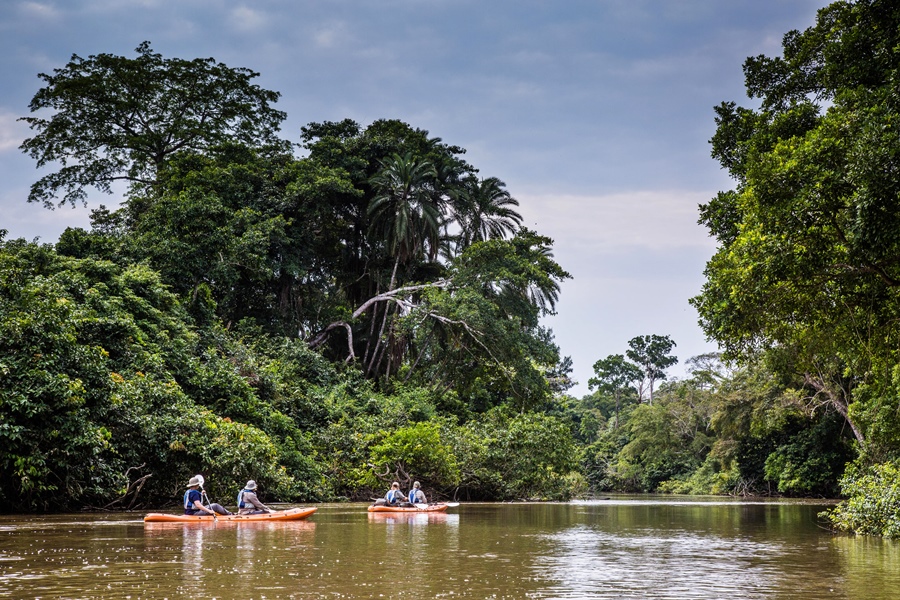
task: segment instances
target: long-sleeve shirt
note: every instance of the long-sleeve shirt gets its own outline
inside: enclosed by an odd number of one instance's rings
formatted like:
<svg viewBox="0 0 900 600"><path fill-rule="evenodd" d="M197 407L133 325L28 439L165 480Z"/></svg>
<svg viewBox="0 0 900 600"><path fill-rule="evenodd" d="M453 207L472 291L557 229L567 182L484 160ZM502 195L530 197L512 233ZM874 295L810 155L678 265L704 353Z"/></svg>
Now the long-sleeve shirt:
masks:
<svg viewBox="0 0 900 600"><path fill-rule="evenodd" d="M256 493L251 491L245 490L243 493L243 501L246 507L239 509L239 514L247 514L258 510L267 511L271 511L268 507L258 500Z"/></svg>

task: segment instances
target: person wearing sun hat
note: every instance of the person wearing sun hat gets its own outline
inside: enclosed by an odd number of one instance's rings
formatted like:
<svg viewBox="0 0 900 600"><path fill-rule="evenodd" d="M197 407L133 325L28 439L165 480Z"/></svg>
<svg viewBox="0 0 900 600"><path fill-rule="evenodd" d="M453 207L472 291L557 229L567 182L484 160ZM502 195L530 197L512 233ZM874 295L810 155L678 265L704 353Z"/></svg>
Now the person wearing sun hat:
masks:
<svg viewBox="0 0 900 600"><path fill-rule="evenodd" d="M260 514L273 512L270 508L260 502L256 494L257 485L254 480L249 480L244 487L237 495L238 514Z"/></svg>
<svg viewBox="0 0 900 600"><path fill-rule="evenodd" d="M183 500L184 510L184 514L188 515L209 514L231 515L232 513L217 503L210 503L205 507L202 502L203 496L201 492L204 479L199 475L193 477L189 480Z"/></svg>

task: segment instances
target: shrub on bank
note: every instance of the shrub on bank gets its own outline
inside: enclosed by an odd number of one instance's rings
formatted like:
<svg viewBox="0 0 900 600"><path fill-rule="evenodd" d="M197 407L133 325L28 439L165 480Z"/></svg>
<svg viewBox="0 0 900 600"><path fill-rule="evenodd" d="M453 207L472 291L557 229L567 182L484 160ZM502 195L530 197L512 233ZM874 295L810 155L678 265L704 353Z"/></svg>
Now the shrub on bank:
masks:
<svg viewBox="0 0 900 600"><path fill-rule="evenodd" d="M841 488L846 499L834 508L819 514L830 522L834 528L840 531L865 535L876 535L892 538L900 538L900 468L896 462L886 462L866 468L851 464L840 481Z"/></svg>

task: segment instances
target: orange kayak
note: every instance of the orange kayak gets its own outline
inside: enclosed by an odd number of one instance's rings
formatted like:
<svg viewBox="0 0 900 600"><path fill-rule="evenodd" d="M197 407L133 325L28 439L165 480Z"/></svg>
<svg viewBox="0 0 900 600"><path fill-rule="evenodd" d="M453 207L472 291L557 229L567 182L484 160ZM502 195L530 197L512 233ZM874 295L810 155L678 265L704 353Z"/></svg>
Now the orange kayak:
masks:
<svg viewBox="0 0 900 600"><path fill-rule="evenodd" d="M218 515L214 517L208 514L200 515L171 514L159 513L149 513L144 518L144 523L155 522L185 522L189 523L225 521L232 522L274 522L302 520L316 512L317 508L295 508L287 510L268 513L244 515Z"/></svg>
<svg viewBox="0 0 900 600"><path fill-rule="evenodd" d="M379 505L373 505L368 507L368 512L373 513L410 513L433 512L445 512L449 506L445 503L438 503L436 504L422 504L406 507Z"/></svg>

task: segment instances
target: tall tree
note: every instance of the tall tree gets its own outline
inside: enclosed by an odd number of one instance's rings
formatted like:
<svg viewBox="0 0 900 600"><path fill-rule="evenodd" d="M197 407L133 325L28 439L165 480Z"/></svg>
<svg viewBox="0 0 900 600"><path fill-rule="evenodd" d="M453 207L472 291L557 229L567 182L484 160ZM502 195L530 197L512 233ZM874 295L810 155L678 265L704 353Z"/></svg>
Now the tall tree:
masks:
<svg viewBox="0 0 900 600"><path fill-rule="evenodd" d="M782 57L749 57L744 66L748 94L760 100L759 109L747 109L725 102L716 109L718 129L712 140L713 154L735 179L736 189L721 193L701 208L701 220L719 240L719 249L707 265L704 292L693 300L706 333L722 345L728 356L750 360L764 350L804 392L810 408L827 407L843 415L862 448L873 457L896 452L897 429L890 416L896 395L894 367L898 363L900 298L900 139L900 96L896 84L900 71L900 12L890 0L837 1L819 11L815 26L784 35Z"/></svg>
<svg viewBox="0 0 900 600"><path fill-rule="evenodd" d="M643 378L648 383L649 395L649 404L653 404L654 383L659 380L665 380L667 376L665 370L678 362L677 357L669 354L676 344L667 336L661 336L655 335L638 336L628 341L629 348L626 352L627 357L639 365L643 373ZM641 397L643 400L643 383L640 390Z"/></svg>
<svg viewBox="0 0 900 600"><path fill-rule="evenodd" d="M595 389L613 396L615 400L615 418L614 427L618 429L620 405L623 395L634 389L633 384L643 378L643 372L640 367L627 361L623 355L609 355L604 359L598 360L593 366L595 377L591 377L588 382L589 389Z"/></svg>
<svg viewBox="0 0 900 600"><path fill-rule="evenodd" d="M438 237L440 233L440 221L442 206L435 202L431 192L436 175L434 167L428 160L417 160L410 154L401 155L395 154L381 163L382 167L370 181L376 193L369 204L368 213L371 218L370 230L378 240L384 243L395 260L389 290L395 287L398 264L423 255L432 261L438 256Z"/></svg>
<svg viewBox="0 0 900 600"><path fill-rule="evenodd" d="M302 129L303 144L309 153L309 159L325 166L345 170L356 189L356 194L335 195L331 203L336 218L346 225L344 238L341 242L342 253L335 270L338 284L351 304L356 306L381 293L388 287L396 256L388 251L383 229L375 236L371 226L373 215L368 210L377 193L374 184L377 175L394 154L401 157L409 155L416 162L428 161L434 167L435 177L430 185L431 205L443 207L450 190L475 169L462 160L463 148L446 144L438 138L430 137L428 131L416 128L397 120L377 120L365 128L350 119L339 122L311 123ZM441 278L440 267L436 262L412 260L407 265L408 273L418 281ZM446 221L443 213L439 218L441 232L445 229ZM438 249L444 241L438 238Z"/></svg>
<svg viewBox="0 0 900 600"><path fill-rule="evenodd" d="M286 114L271 107L281 95L250 83L259 74L245 68L232 68L211 58L188 60L175 58L167 59L152 51L149 41L136 47L136 59L101 53L84 58L74 55L66 66L38 76L47 84L30 101L31 112L50 111L49 117L34 116L21 118L37 133L24 141L20 148L37 161L38 167L61 162L62 168L42 177L32 185L28 200L52 208L58 194L63 193L59 204L85 202L88 186L109 193L113 182L123 180L139 186L155 184L160 170L173 154L183 151L201 152L228 140L255 146L280 143L275 136Z"/></svg>
<svg viewBox="0 0 900 600"><path fill-rule="evenodd" d="M436 203L432 191L436 173L433 165L427 160L417 160L410 154L401 155L395 154L381 163L382 167L370 181L376 192L368 207L368 213L371 218L370 230L376 237L376 243L385 244L394 260L387 292L396 289L398 269L402 263L424 256L433 261L437 257L441 222L442 206ZM389 335L385 341L384 334L396 304L385 304L378 336L370 339L370 345L365 353L368 358L367 372L371 372L394 344L394 335ZM386 373L391 372L390 356Z"/></svg>

